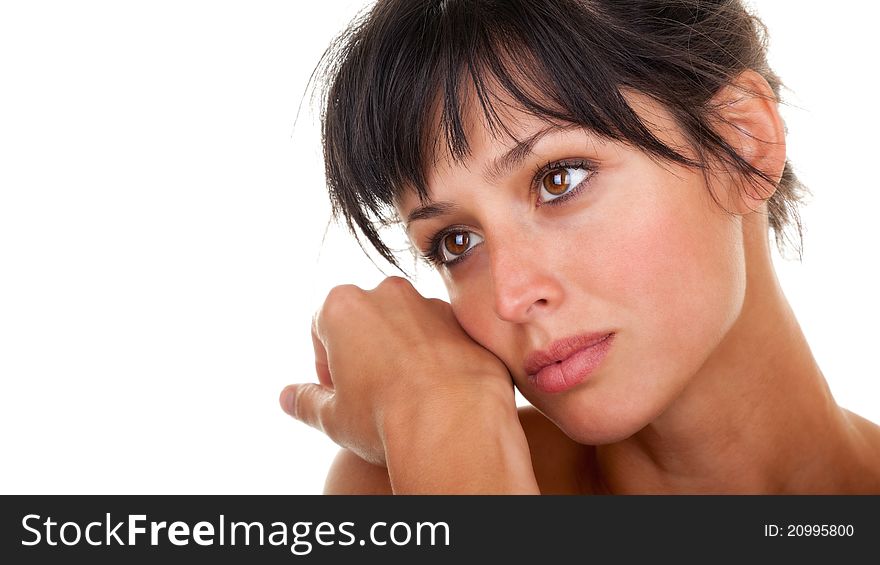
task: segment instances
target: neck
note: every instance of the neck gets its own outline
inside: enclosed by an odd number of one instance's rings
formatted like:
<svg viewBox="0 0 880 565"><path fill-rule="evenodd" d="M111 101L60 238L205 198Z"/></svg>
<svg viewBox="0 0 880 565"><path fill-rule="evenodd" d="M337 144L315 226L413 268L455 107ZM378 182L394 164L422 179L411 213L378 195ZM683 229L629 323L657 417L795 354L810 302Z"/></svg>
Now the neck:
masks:
<svg viewBox="0 0 880 565"><path fill-rule="evenodd" d="M772 268L765 228L758 219L743 219L747 262L747 288L741 314L721 343L692 378L683 393L659 418L626 440L596 448L595 454L600 483L610 492L741 492L745 493L846 491L847 471L857 465L853 456L855 432L849 416L836 403Z"/></svg>

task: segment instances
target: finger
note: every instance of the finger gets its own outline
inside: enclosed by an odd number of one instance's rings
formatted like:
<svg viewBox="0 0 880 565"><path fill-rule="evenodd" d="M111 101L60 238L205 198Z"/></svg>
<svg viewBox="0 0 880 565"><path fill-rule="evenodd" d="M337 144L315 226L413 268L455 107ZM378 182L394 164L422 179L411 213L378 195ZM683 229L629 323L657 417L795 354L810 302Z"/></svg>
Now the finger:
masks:
<svg viewBox="0 0 880 565"><path fill-rule="evenodd" d="M333 391L314 383L288 385L283 389L279 400L283 410L296 419L329 435L328 431L332 426L332 412L334 395Z"/></svg>
<svg viewBox="0 0 880 565"><path fill-rule="evenodd" d="M318 380L321 385L332 389L334 387L329 368L328 356L325 348L318 335L316 325L317 315L312 319L311 334L315 357L315 367Z"/></svg>

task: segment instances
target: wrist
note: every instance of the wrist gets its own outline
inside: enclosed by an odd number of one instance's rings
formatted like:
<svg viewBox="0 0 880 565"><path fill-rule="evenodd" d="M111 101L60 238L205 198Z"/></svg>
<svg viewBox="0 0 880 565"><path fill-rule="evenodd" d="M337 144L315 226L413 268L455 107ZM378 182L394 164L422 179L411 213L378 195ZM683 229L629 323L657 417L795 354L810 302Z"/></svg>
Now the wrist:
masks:
<svg viewBox="0 0 880 565"><path fill-rule="evenodd" d="M423 399L413 398L403 409L387 414L383 422L386 464L394 493L538 493L527 442L519 420L512 389L504 393L475 394L474 390L457 393L448 391Z"/></svg>

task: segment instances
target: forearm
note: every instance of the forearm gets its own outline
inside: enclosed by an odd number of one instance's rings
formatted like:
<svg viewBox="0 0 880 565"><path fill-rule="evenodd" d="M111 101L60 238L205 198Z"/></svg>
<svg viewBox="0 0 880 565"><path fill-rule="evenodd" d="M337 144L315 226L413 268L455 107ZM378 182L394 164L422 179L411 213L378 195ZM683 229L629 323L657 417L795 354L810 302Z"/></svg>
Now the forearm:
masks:
<svg viewBox="0 0 880 565"><path fill-rule="evenodd" d="M518 419L516 407L511 401L509 406L476 399L464 402L432 402L430 406L413 407L404 415L397 415L386 422L385 437L386 462L394 494L539 494L525 435Z"/></svg>

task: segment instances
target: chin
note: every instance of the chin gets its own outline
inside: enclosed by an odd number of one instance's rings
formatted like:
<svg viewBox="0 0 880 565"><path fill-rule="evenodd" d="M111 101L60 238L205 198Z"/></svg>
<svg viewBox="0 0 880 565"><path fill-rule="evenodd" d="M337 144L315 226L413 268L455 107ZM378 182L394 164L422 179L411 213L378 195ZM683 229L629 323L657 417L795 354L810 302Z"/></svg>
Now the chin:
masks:
<svg viewBox="0 0 880 565"><path fill-rule="evenodd" d="M578 443L586 445L601 445L617 443L630 437L649 424L651 420L641 420L633 422L628 419L624 420L606 418L599 421L579 420L563 416L558 419L548 416L569 438Z"/></svg>
<svg viewBox="0 0 880 565"><path fill-rule="evenodd" d="M613 393L612 391L604 391L599 387L586 386L555 397L544 395L537 397L533 395L525 396L529 401L572 440L585 445L601 445L615 443L626 439L638 432L655 420L674 400L676 394L659 394L656 390L649 398L643 389L640 394Z"/></svg>

